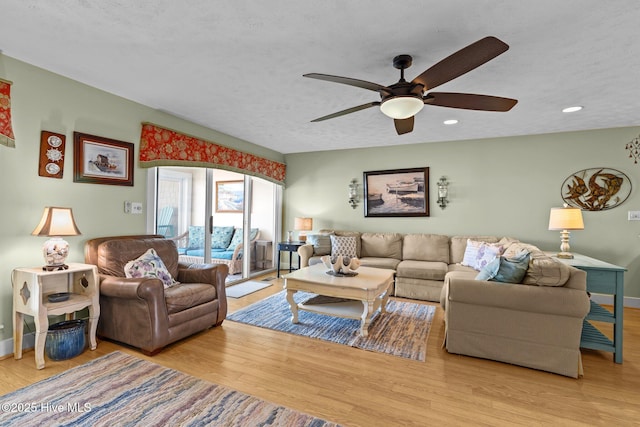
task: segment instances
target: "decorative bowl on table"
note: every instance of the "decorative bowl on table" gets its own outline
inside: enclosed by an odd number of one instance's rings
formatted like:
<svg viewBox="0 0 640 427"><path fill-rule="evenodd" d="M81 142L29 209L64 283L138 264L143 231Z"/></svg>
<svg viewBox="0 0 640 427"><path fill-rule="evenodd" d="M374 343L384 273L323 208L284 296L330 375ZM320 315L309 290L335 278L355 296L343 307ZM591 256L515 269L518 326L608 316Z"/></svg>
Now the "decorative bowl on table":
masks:
<svg viewBox="0 0 640 427"><path fill-rule="evenodd" d="M331 256L327 255L320 258L324 265L329 269L328 274L340 276L353 276L357 275L356 270L360 267L360 262L358 258L339 255L337 256Z"/></svg>

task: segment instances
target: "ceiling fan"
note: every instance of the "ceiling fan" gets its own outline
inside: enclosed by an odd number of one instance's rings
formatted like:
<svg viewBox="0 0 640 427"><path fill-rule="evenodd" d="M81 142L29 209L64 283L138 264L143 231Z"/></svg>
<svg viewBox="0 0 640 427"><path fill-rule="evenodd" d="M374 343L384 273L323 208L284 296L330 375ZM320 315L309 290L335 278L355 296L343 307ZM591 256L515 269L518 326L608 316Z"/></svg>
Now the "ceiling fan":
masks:
<svg viewBox="0 0 640 427"><path fill-rule="evenodd" d="M382 112L393 119L398 135L412 132L414 125L414 117L426 104L430 105L462 109L489 111L509 111L518 101L514 99L485 95L462 93L440 92L427 92L438 86L456 78L480 66L508 50L509 45L490 35L456 52L428 69L408 83L404 78L404 70L412 65L412 57L408 55L397 55L393 61L393 66L401 71L400 81L388 86L352 78L314 73L306 74L302 76L353 86L378 92L382 100L368 103L354 107L312 120L312 122L318 122L352 113L378 105Z"/></svg>

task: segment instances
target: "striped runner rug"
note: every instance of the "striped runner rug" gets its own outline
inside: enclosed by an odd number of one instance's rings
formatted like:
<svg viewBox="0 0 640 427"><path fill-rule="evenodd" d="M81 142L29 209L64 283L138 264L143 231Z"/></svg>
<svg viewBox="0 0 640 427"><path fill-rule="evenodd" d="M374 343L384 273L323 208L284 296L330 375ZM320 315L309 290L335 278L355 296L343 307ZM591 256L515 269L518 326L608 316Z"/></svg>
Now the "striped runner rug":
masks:
<svg viewBox="0 0 640 427"><path fill-rule="evenodd" d="M392 300L388 301L386 314L376 314L370 325L368 337L359 336L360 320L334 317L300 310L298 316L299 324L291 323L291 311L285 296L287 291L282 291L227 316L227 320L235 321L265 328L347 345L366 350L388 354L414 360L425 361L428 336L436 306ZM294 296L294 300L299 303L315 297L315 293L297 292Z"/></svg>
<svg viewBox="0 0 640 427"><path fill-rule="evenodd" d="M117 351L0 397L0 425L23 426L234 426L300 426L326 427L338 425L294 410L279 406L246 394L190 376L180 372Z"/></svg>

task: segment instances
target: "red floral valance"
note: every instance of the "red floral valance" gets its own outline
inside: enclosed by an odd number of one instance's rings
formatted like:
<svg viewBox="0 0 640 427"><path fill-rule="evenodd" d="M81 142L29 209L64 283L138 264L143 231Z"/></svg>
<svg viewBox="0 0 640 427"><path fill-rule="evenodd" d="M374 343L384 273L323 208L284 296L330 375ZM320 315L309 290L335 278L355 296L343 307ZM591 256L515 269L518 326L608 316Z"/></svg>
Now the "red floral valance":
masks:
<svg viewBox="0 0 640 427"><path fill-rule="evenodd" d="M0 144L10 147L15 147L15 137L12 129L11 110L10 89L12 83L6 80L0 79Z"/></svg>
<svg viewBox="0 0 640 427"><path fill-rule="evenodd" d="M282 185L285 179L286 165L248 153L240 151L155 125L150 123L143 123L142 128L139 158L141 167L172 166L193 166L210 167L234 171L262 178Z"/></svg>

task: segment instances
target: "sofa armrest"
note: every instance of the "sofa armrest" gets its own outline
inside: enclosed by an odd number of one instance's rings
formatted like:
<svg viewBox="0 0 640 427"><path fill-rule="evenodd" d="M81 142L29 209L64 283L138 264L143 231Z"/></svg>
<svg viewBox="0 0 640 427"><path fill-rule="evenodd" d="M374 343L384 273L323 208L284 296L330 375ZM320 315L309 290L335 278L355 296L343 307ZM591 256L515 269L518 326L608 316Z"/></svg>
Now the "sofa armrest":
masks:
<svg viewBox="0 0 640 427"><path fill-rule="evenodd" d="M127 278L105 275L101 275L100 286L100 293L101 297L111 298L132 299L138 299L143 300L148 310L150 316L155 319L150 324L156 324L162 327L168 328L167 320L168 316L164 294L164 285L160 279L152 278Z"/></svg>
<svg viewBox="0 0 640 427"><path fill-rule="evenodd" d="M299 256L300 268L308 267L309 265L309 260L313 255L314 250L314 246L311 244L306 244L304 245L299 247L297 251Z"/></svg>
<svg viewBox="0 0 640 427"><path fill-rule="evenodd" d="M151 299L156 298L164 299L164 287L160 279L152 278L129 278L104 275L100 275L100 294L106 296L116 298L134 298Z"/></svg>
<svg viewBox="0 0 640 427"><path fill-rule="evenodd" d="M590 310L590 303L587 291L563 287L550 287L475 280L468 273L460 272L449 272L445 277L446 296L442 302L448 306L454 303L462 303L479 306L506 308L511 310L558 315L568 317L584 318Z"/></svg>
<svg viewBox="0 0 640 427"><path fill-rule="evenodd" d="M216 293L218 300L218 314L216 326L220 325L226 317L227 311L226 284L226 278L228 274L228 266L224 264L191 264L187 266L180 264L177 280L184 283L201 283L210 284L216 288Z"/></svg>

